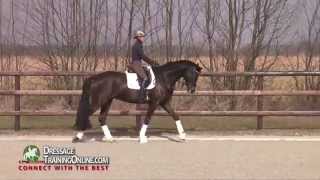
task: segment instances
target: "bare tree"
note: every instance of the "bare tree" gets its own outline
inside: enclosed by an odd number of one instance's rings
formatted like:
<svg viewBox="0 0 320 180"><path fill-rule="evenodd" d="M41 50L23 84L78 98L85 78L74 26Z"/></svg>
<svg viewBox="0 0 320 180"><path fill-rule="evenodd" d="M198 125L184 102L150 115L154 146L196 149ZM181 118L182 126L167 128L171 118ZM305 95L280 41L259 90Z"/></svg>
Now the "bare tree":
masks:
<svg viewBox="0 0 320 180"><path fill-rule="evenodd" d="M81 0L63 1L50 0L46 1L32 1L32 10L30 13L30 17L33 31L29 30L32 42L34 43L43 49L43 53L38 59L52 71L68 71L95 70L99 64L98 51L98 45L101 34L103 5L104 1L100 0L80 1ZM66 77L54 77L49 79L49 87L57 89L63 88L72 89L76 89L80 87L82 78L65 76ZM69 105L73 103L73 98L69 97L67 100ZM37 33L41 36L32 36Z"/></svg>
<svg viewBox="0 0 320 180"><path fill-rule="evenodd" d="M151 49L153 49L154 45L154 36L152 30L153 30L152 19L150 7L150 0L145 0L144 7L144 12L142 16L143 16L143 31L146 32L148 31L149 33L151 43L150 44Z"/></svg>
<svg viewBox="0 0 320 180"><path fill-rule="evenodd" d="M2 4L2 0L0 0L0 67L2 71L3 67L3 44L2 33L3 33L2 31L3 27L2 18L3 20L2 9L3 5ZM0 77L0 80L2 80L2 77Z"/></svg>
<svg viewBox="0 0 320 180"><path fill-rule="evenodd" d="M103 66L105 70L107 68L107 64L109 56L110 56L109 45L108 41L109 39L110 34L109 33L109 1L105 1L105 25L104 30L105 28L104 37L104 59L103 63L104 61L104 66Z"/></svg>
<svg viewBox="0 0 320 180"><path fill-rule="evenodd" d="M2 35L3 31L2 33L3 26L2 19L3 19L2 10L3 12L2 7L3 7L2 3L2 0L0 0L0 70L2 71L4 68L3 52L3 47L4 45ZM3 78L4 77L0 76L0 86L2 90L3 82Z"/></svg>
<svg viewBox="0 0 320 180"><path fill-rule="evenodd" d="M320 60L319 56L320 52L320 42L319 44L320 38L320 1L308 1L303 7L304 13L306 17L307 21L306 20L307 25L306 25L304 30L307 32L306 37L303 42L302 50L304 54L303 58L304 68L305 71L320 71ZM303 89L308 90L320 90L320 78L315 76L305 77ZM312 103L313 107L317 107L318 105L319 98L315 96L311 96L306 98Z"/></svg>
<svg viewBox="0 0 320 180"><path fill-rule="evenodd" d="M253 13L252 22L248 26L253 28L250 37L250 43L248 52L246 57L243 62L244 66L244 71L267 70L274 64L278 57L278 53L274 51L278 49L278 45L279 40L290 25L290 21L284 21L285 17L289 12L286 11L287 1L285 0L276 0L278 1L270 0L258 0L253 2L252 9ZM250 89L251 85L255 85L251 83L251 77L245 77L243 81L241 81L241 89ZM265 54L265 58L263 63L258 68L256 65L257 58L263 54ZM270 53L270 51L273 51L273 60L267 57ZM269 61L269 64L266 64L267 60Z"/></svg>
<svg viewBox="0 0 320 180"><path fill-rule="evenodd" d="M181 0L178 0L178 20L177 24L178 36L178 47L179 45L178 52L178 59L181 59L183 51L183 47L182 40L183 42L182 35L183 37L182 21L182 10L183 12L181 5Z"/></svg>
<svg viewBox="0 0 320 180"><path fill-rule="evenodd" d="M114 47L114 69L116 70L118 69L119 57L119 53L120 49L119 46L121 46L122 32L124 17L124 13L123 0L120 0L116 2L116 23L115 30Z"/></svg>
<svg viewBox="0 0 320 180"><path fill-rule="evenodd" d="M221 20L221 10L220 5L221 7L220 1L207 0L205 1L201 1L201 3L199 6L199 13L200 15L196 22L197 27L200 33L203 37L205 40L205 48L207 53L205 54L207 55L209 59L209 63L207 63L206 59L204 60L199 59L201 63L204 68L208 71L212 72L219 71L219 66L218 55L215 51L215 35L217 32L219 22L217 22ZM219 78L215 77L210 77L210 88L212 89L216 89L220 87L218 84ZM210 103L211 107L216 107L217 102L217 98L215 97L210 97Z"/></svg>
<svg viewBox="0 0 320 180"><path fill-rule="evenodd" d="M208 47L209 63L209 71L218 71L218 64L216 61L214 54L214 34L216 30L217 22L220 16L220 6L219 1L215 1L207 0L206 3L205 8L206 6L204 13L205 11L205 30L204 32L207 38ZM214 84L213 79L211 79L212 83L212 85Z"/></svg>
<svg viewBox="0 0 320 180"><path fill-rule="evenodd" d="M266 70L270 69L277 59L278 55L278 50L280 39L285 33L290 26L289 16L291 15L286 1L259 0L251 1L241 0L243 1L230 0L226 0L222 6L227 8L226 12L222 10L218 20L221 25L217 30L216 47L225 59L224 70L233 72L242 70L247 71ZM224 82L224 87L231 90L240 89L250 89L251 87L255 87L255 83L253 82L251 77L245 77L241 78L233 77L225 77ZM235 109L237 102L235 97L231 97L230 109ZM264 56L263 62L261 62L258 67L256 63L260 56ZM273 59L268 58L271 53L273 55ZM208 40L210 49L210 41L210 37Z"/></svg>
<svg viewBox="0 0 320 180"><path fill-rule="evenodd" d="M170 62L173 55L172 51L173 51L172 41L173 39L172 33L173 15L173 0L164 0L165 8L165 30L166 48L166 60Z"/></svg>
<svg viewBox="0 0 320 180"><path fill-rule="evenodd" d="M128 27L129 25L128 29L127 50L126 63L128 63L131 53L131 46L132 32L132 28L134 17L134 2L135 1L131 0L130 12L128 13L130 14L129 17L129 23Z"/></svg>
<svg viewBox="0 0 320 180"><path fill-rule="evenodd" d="M223 38L224 43L218 46L222 45L222 49L223 55L226 60L225 67L225 71L229 71L233 72L238 70L238 66L240 53L240 49L242 44L243 33L245 29L245 22L249 8L249 3L245 0L241 1L233 0L227 0L225 5L227 8L227 19L222 21L224 21L223 26L220 32ZM229 89L233 90L237 89L237 82L236 77L225 77L224 86ZM236 106L236 98L231 96L230 109L234 110Z"/></svg>

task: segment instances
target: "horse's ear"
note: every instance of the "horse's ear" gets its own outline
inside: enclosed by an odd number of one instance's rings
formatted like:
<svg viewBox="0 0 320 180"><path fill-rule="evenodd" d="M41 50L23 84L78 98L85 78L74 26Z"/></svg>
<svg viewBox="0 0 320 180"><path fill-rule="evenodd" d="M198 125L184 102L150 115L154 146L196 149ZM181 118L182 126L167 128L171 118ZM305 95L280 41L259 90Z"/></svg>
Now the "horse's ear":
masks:
<svg viewBox="0 0 320 180"><path fill-rule="evenodd" d="M197 64L197 71L200 73L202 69L202 68L197 62L196 66Z"/></svg>

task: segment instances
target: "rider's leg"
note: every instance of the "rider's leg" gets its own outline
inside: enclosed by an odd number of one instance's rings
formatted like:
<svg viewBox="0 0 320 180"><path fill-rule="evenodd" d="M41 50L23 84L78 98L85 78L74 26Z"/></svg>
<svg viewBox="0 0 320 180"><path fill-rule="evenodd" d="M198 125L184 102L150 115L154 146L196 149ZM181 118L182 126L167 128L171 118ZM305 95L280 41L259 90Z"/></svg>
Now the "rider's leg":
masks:
<svg viewBox="0 0 320 180"><path fill-rule="evenodd" d="M130 65L130 67L133 71L137 73L138 76L141 81L139 81L140 88L139 95L139 102L142 103L143 103L146 95L147 79L148 81L147 75L141 64L137 63L134 63Z"/></svg>
<svg viewBox="0 0 320 180"><path fill-rule="evenodd" d="M131 63L133 64L129 64L128 67L130 69L136 73L140 79L144 80L145 78L147 81L147 75L145 71L142 66L142 64L138 63Z"/></svg>
<svg viewBox="0 0 320 180"><path fill-rule="evenodd" d="M146 96L147 79L142 79L140 86L139 97L140 104L141 103L143 103Z"/></svg>

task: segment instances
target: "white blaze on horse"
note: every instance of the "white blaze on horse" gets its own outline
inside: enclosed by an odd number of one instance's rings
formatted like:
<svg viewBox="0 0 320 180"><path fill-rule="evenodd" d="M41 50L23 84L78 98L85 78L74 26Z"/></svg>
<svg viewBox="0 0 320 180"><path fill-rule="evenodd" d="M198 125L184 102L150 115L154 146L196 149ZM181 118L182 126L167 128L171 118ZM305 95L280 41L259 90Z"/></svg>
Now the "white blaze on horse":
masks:
<svg viewBox="0 0 320 180"><path fill-rule="evenodd" d="M160 66L152 67L155 79L151 81L150 87L152 82L156 82L155 86L147 91L147 97L142 103L139 97L139 89L137 88L130 89L127 85L131 83L127 79L126 73L110 71L107 71L90 77L84 81L82 94L77 113L75 125L78 131L76 135L73 139L73 142L82 142L84 133L85 130L91 127L89 117L100 108L99 121L104 134L103 141L108 141L112 142L113 140L111 133L106 123L106 118L113 100L115 99L131 103L141 103L149 105L143 124L140 130L139 137L140 143L146 143L147 141L146 132L152 116L157 107L160 105L175 121L177 129L180 139L185 140L186 135L179 117L172 108L170 104L174 90L175 85L178 80L182 78L186 81L187 90L192 93L195 93L197 81L202 68L199 65L187 60L182 60L175 62L170 62Z"/></svg>

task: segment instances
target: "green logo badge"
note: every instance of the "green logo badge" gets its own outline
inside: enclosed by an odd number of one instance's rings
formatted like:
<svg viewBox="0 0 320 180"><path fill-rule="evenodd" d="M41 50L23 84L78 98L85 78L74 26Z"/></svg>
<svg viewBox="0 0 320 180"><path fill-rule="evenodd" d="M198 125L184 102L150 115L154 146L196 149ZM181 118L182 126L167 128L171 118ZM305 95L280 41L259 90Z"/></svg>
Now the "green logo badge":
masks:
<svg viewBox="0 0 320 180"><path fill-rule="evenodd" d="M34 145L29 145L26 147L25 148L23 152L23 158L25 161L32 162L37 162L39 160L40 156L40 151L38 147Z"/></svg>

